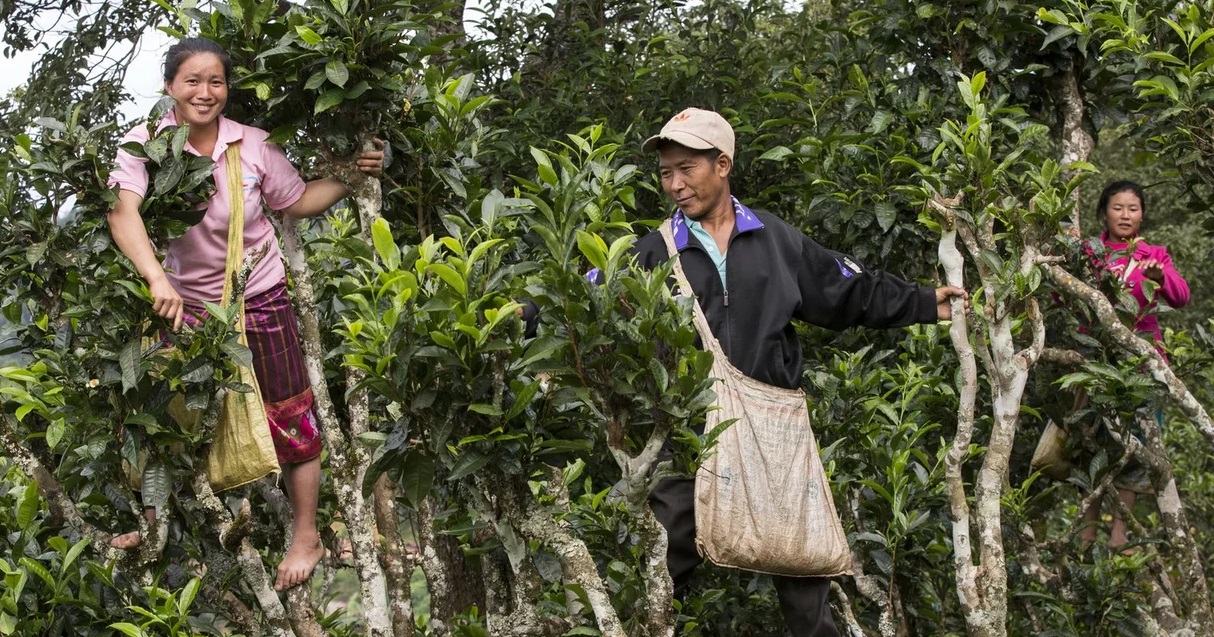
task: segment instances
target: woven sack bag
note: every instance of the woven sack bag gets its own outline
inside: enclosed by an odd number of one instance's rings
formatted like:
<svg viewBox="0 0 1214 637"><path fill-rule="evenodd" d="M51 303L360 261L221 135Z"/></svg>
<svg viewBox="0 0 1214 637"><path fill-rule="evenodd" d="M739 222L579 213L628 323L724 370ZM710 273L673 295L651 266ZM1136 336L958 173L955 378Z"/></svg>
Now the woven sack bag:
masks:
<svg viewBox="0 0 1214 637"><path fill-rule="evenodd" d="M1066 447L1067 432L1050 420L1042 433L1030 462L1031 467L1039 470L1057 480L1065 480L1070 474L1071 466L1066 457Z"/></svg>
<svg viewBox="0 0 1214 637"><path fill-rule="evenodd" d="M280 470L257 378L252 368L239 366L238 381L253 388L248 392L227 391L207 456L207 475L214 491L221 491L249 483ZM225 152L230 213L225 281L221 305L240 302L241 308L237 322L241 343L247 346L245 327L244 298L232 299L234 277L241 269L244 256L244 195L239 143L232 143ZM180 420L202 415L184 412L182 403L175 409L174 417Z"/></svg>
<svg viewBox="0 0 1214 637"><path fill-rule="evenodd" d="M695 484L696 545L699 553L717 565L777 575L827 577L850 573L850 552L819 455L803 391L772 386L746 376L729 362L697 302L693 302L694 322L704 348L715 356L712 371L717 402L707 415L706 430L711 433L724 426L708 456L697 470ZM682 294L694 297L678 258L673 270ZM677 255L670 222L660 227L670 255Z"/></svg>

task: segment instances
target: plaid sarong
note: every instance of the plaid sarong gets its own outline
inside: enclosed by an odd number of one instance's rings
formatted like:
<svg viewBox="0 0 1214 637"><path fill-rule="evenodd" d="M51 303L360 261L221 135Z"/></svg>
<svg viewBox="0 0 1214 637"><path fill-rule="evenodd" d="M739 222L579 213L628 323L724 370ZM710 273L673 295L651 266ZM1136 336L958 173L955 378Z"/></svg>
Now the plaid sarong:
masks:
<svg viewBox="0 0 1214 637"><path fill-rule="evenodd" d="M297 321L285 282L283 281L269 290L245 300L246 336L253 360L253 368L259 384L279 464L296 464L316 458L321 452L322 444L313 407L314 401L310 382L304 362ZM198 325L198 320L187 311L186 321L192 325ZM190 310L205 318L205 310L191 305Z"/></svg>

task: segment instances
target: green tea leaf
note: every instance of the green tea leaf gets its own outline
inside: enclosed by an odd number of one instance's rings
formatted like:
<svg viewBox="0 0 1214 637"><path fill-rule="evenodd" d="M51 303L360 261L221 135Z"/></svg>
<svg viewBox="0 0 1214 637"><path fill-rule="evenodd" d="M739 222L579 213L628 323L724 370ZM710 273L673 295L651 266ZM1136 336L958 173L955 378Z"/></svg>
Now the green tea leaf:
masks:
<svg viewBox="0 0 1214 637"><path fill-rule="evenodd" d="M450 481L458 480L471 474L487 465L493 457L480 451L469 451L459 456L450 474L447 479Z"/></svg>
<svg viewBox="0 0 1214 637"><path fill-rule="evenodd" d="M144 507L155 508L158 516L163 514L163 510L167 503L171 494L172 484L171 473L167 465L156 463L149 463L143 470L141 487Z"/></svg>
<svg viewBox="0 0 1214 637"><path fill-rule="evenodd" d="M306 26L300 25L296 27L296 32L304 42L312 46L317 46L322 42L322 38L310 28Z"/></svg>
<svg viewBox="0 0 1214 637"><path fill-rule="evenodd" d="M46 440L48 447L52 450L57 449L65 433L66 429L65 422L61 419L54 419L48 426L46 433Z"/></svg>
<svg viewBox="0 0 1214 637"><path fill-rule="evenodd" d="M124 392L132 388L137 384L140 370L141 354L141 346L140 339L136 338L126 344L123 348L120 354L119 360L122 377L123 390Z"/></svg>
<svg viewBox="0 0 1214 637"><path fill-rule="evenodd" d="M17 508L17 526L23 529L29 527L32 523L35 516L40 509L40 499L37 482L31 481L27 486L22 496L19 504Z"/></svg>
<svg viewBox="0 0 1214 637"><path fill-rule="evenodd" d="M388 221L381 217L374 220L371 230L374 248L387 270L396 270L400 264L400 249L395 243Z"/></svg>
<svg viewBox="0 0 1214 637"><path fill-rule="evenodd" d="M325 70L325 74L330 82L340 87L344 88L349 78L349 72L345 64L341 60L332 59L326 65Z"/></svg>
<svg viewBox="0 0 1214 637"><path fill-rule="evenodd" d="M316 99L314 114L319 114L331 109L344 101L345 97L344 92L338 88L324 93Z"/></svg>
<svg viewBox="0 0 1214 637"><path fill-rule="evenodd" d="M416 509L429 494L433 487L435 472L435 466L433 458L415 449L412 449L406 453L403 463L403 474L400 482L401 494L410 505Z"/></svg>

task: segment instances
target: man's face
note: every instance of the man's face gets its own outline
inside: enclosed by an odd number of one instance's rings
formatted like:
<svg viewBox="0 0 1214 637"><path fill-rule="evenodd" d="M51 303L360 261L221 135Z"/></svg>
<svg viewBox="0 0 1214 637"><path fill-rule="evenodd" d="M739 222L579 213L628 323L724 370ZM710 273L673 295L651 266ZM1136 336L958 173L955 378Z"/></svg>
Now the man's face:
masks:
<svg viewBox="0 0 1214 637"><path fill-rule="evenodd" d="M683 213L695 221L700 219L721 205L722 198L728 198L727 179L732 163L723 153L713 160L701 152L675 144L667 144L659 149L659 172L663 190Z"/></svg>

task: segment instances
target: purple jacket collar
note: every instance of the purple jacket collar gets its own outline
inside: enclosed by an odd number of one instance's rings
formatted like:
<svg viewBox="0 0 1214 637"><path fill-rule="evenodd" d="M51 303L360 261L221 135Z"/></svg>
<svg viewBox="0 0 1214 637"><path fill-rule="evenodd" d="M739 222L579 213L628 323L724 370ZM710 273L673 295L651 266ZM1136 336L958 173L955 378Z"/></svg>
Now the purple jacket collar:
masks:
<svg viewBox="0 0 1214 637"><path fill-rule="evenodd" d="M764 225L753 212L734 197L731 197L735 213L735 230L738 234L763 228ZM681 210L677 210L671 221L675 244L676 248L681 252L688 246L690 233L684 214Z"/></svg>

